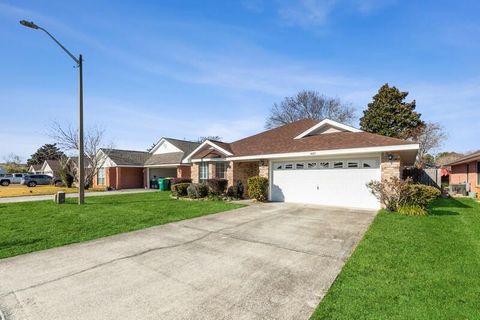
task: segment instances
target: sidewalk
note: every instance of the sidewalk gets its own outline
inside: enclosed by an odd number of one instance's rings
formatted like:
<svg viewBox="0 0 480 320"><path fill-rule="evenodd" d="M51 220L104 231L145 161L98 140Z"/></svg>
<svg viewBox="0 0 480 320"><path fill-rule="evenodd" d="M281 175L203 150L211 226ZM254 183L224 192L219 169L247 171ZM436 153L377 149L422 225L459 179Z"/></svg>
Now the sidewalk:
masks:
<svg viewBox="0 0 480 320"><path fill-rule="evenodd" d="M140 188L138 189L128 189L112 191L92 192L86 192L84 197L103 196L110 195L129 194L149 192L155 192L159 190L147 189ZM7 203L28 202L34 201L53 200L55 195L39 195L37 196L26 196L14 197L0 198L0 203ZM78 193L65 194L67 198L74 198L78 197Z"/></svg>

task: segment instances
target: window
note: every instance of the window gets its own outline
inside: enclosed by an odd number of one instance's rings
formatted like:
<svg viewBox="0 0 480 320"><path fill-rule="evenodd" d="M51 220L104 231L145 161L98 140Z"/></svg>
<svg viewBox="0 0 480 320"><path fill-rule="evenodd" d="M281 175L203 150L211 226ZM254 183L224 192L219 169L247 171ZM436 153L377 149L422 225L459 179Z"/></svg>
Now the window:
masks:
<svg viewBox="0 0 480 320"><path fill-rule="evenodd" d="M292 163L288 163L286 164L285 164L284 168L287 169L293 169L293 164Z"/></svg>
<svg viewBox="0 0 480 320"><path fill-rule="evenodd" d="M24 175L20 174L15 174L14 177L18 177L20 178Z"/></svg>
<svg viewBox="0 0 480 320"><path fill-rule="evenodd" d="M304 169L305 166L304 163L296 163L295 166L296 169Z"/></svg>
<svg viewBox="0 0 480 320"><path fill-rule="evenodd" d="M104 185L105 183L105 168L100 168L97 173L97 185Z"/></svg>
<svg viewBox="0 0 480 320"><path fill-rule="evenodd" d="M333 168L343 168L343 161L334 161L333 164Z"/></svg>
<svg viewBox="0 0 480 320"><path fill-rule="evenodd" d="M317 167L317 163L315 162L308 162L307 164L307 168L309 169L313 169Z"/></svg>
<svg viewBox="0 0 480 320"><path fill-rule="evenodd" d="M201 162L199 168L199 179L201 183L205 183L208 178L208 163L206 162Z"/></svg>
<svg viewBox="0 0 480 320"><path fill-rule="evenodd" d="M219 179L225 179L226 167L226 166L225 162L216 162L216 178Z"/></svg>
<svg viewBox="0 0 480 320"><path fill-rule="evenodd" d="M477 186L480 186L480 161L478 161L477 164Z"/></svg>
<svg viewBox="0 0 480 320"><path fill-rule="evenodd" d="M276 165L275 163L274 169L277 170L282 170L283 168L283 164L279 163L277 163Z"/></svg>
<svg viewBox="0 0 480 320"><path fill-rule="evenodd" d="M330 167L330 163L328 162L319 162L318 167L321 169L328 169Z"/></svg>
<svg viewBox="0 0 480 320"><path fill-rule="evenodd" d="M378 167L377 161L374 159L366 159L362 160L362 167L365 168L374 168Z"/></svg>
<svg viewBox="0 0 480 320"><path fill-rule="evenodd" d="M357 161L348 161L347 164L347 168L358 168L359 166L359 162Z"/></svg>

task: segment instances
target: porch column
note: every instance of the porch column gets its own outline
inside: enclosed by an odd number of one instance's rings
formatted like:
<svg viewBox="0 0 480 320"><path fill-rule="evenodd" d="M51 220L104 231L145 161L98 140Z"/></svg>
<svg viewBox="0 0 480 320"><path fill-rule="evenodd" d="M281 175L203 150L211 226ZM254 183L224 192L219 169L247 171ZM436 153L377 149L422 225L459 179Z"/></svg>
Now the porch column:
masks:
<svg viewBox="0 0 480 320"><path fill-rule="evenodd" d="M148 167L146 169L146 179L145 177L146 184L146 188L149 189L150 189L150 171Z"/></svg>
<svg viewBox="0 0 480 320"><path fill-rule="evenodd" d="M120 169L117 165L116 170L116 180L115 189L118 190L120 189Z"/></svg>
<svg viewBox="0 0 480 320"><path fill-rule="evenodd" d="M268 160L260 160L259 163L259 176L267 178L269 178L269 164Z"/></svg>

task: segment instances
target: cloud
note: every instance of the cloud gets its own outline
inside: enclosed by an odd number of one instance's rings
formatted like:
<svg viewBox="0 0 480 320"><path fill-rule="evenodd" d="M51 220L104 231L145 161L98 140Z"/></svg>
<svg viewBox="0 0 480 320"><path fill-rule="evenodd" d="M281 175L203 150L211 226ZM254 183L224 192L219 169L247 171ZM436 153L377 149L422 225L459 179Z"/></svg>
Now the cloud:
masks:
<svg viewBox="0 0 480 320"><path fill-rule="evenodd" d="M298 0L300 1L288 2L283 2L278 9L279 16L287 22L287 24L294 25L298 25L303 27L308 26L317 26L326 24L327 20L337 1L335 0Z"/></svg>

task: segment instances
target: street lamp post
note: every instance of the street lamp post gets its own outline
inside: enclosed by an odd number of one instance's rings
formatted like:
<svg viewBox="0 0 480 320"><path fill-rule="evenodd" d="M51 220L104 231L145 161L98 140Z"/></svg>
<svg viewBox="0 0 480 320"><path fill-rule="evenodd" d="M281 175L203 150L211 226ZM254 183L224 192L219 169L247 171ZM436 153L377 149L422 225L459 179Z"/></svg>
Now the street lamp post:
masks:
<svg viewBox="0 0 480 320"><path fill-rule="evenodd" d="M79 70L79 135L78 139L79 159L78 163L79 169L79 187L78 204L84 204L85 175L84 160L84 146L83 113L83 58L81 53L78 58L76 57L69 51L54 37L48 31L32 22L21 20L20 23L22 25L34 29L42 30L74 60Z"/></svg>

